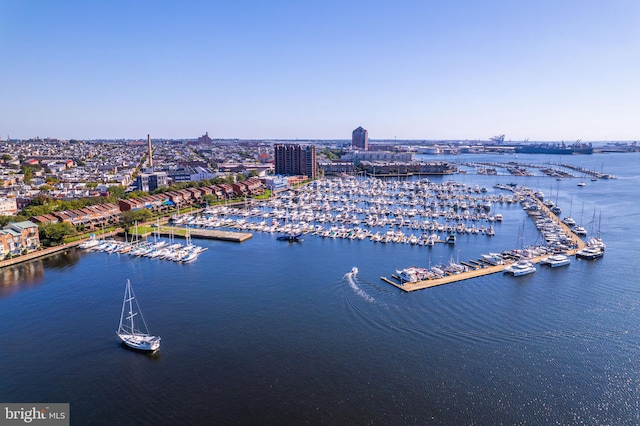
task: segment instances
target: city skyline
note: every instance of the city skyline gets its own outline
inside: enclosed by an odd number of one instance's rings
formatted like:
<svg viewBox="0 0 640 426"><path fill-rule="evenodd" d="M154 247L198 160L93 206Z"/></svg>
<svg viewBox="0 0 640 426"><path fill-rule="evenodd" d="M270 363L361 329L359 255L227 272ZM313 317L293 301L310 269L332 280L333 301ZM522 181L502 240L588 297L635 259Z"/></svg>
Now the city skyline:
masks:
<svg viewBox="0 0 640 426"><path fill-rule="evenodd" d="M258 2L114 2L107 4L64 1L47 3L11 0L0 3L0 78L5 82L0 105L0 135L5 138L55 137L65 139L107 139L155 137L173 139L195 137L207 131L213 139L348 139L355 127L366 127L372 140L484 140L501 133L509 140L637 140L640 136L637 101L640 96L640 81L636 71L640 63L640 3L622 0L519 3L496 0L485 2L455 1L442 4L408 1L394 3L367 1L309 3L280 1Z"/></svg>

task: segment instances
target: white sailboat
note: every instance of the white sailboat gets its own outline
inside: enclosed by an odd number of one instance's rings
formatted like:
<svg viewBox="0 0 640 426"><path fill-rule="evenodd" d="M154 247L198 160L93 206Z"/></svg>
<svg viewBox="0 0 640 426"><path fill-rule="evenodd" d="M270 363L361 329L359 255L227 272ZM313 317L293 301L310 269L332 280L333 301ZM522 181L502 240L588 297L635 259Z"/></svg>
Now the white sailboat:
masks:
<svg viewBox="0 0 640 426"><path fill-rule="evenodd" d="M119 326L117 332L118 336L124 344L134 349L144 351L154 351L159 349L161 337L150 335L147 327L136 299L129 280L127 280Z"/></svg>

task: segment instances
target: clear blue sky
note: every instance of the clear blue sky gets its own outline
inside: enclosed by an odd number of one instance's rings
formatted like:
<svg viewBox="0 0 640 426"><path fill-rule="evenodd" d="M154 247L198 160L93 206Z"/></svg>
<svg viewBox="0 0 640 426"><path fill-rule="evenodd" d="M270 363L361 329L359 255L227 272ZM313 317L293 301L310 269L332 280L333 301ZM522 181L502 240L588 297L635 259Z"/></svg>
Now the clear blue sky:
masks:
<svg viewBox="0 0 640 426"><path fill-rule="evenodd" d="M471 0L362 1L332 0L126 1L0 0L0 136L5 137L107 138L196 137L207 131L214 138L276 138L347 139L355 127L363 125L373 139L485 139L504 132L511 140L640 140L640 1L634 0Z"/></svg>

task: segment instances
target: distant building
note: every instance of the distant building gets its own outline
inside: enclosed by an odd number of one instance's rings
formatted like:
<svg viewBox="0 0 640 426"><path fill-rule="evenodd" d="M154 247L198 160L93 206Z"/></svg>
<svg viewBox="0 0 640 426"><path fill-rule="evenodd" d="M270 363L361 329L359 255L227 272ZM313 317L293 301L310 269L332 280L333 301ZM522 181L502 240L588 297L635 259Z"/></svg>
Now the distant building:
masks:
<svg viewBox="0 0 640 426"><path fill-rule="evenodd" d="M202 136L198 138L198 144L211 144L212 140L208 135L208 132L206 132L205 135Z"/></svg>
<svg viewBox="0 0 640 426"><path fill-rule="evenodd" d="M275 169L275 173L283 175L303 175L311 179L315 179L317 175L316 150L314 145L303 146L295 144L274 144Z"/></svg>
<svg viewBox="0 0 640 426"><path fill-rule="evenodd" d="M361 127L359 127L352 132L352 148L358 148L364 150L368 150L369 142L368 131Z"/></svg>
<svg viewBox="0 0 640 426"><path fill-rule="evenodd" d="M155 172L153 173L141 173L136 179L136 188L141 191L150 192L160 187L167 186L168 184L168 174L165 172Z"/></svg>
<svg viewBox="0 0 640 426"><path fill-rule="evenodd" d="M355 169L354 165L352 161L338 160L326 160L318 162L318 167L324 171L325 175L336 174L352 174Z"/></svg>

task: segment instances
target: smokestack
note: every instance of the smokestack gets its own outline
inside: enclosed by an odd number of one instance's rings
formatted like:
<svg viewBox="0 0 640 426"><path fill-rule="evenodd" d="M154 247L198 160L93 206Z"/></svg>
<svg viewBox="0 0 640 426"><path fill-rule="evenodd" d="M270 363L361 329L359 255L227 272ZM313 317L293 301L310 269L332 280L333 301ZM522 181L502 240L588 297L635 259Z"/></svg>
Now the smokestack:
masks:
<svg viewBox="0 0 640 426"><path fill-rule="evenodd" d="M152 153L152 148L150 135L148 133L148 145L149 163L149 168L152 168L153 166Z"/></svg>

